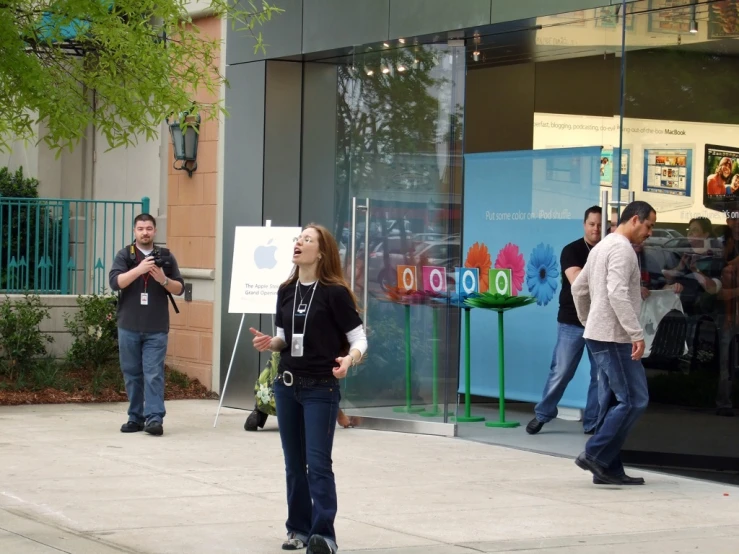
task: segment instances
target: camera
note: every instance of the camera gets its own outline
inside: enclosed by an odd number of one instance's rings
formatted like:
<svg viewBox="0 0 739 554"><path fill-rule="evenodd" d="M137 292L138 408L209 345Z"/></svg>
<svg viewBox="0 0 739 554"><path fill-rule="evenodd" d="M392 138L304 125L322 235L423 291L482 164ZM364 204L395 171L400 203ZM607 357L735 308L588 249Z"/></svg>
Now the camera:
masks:
<svg viewBox="0 0 739 554"><path fill-rule="evenodd" d="M170 255L168 251L164 252L159 249L155 249L150 256L154 258L155 265L163 269L167 269L172 267L172 260Z"/></svg>

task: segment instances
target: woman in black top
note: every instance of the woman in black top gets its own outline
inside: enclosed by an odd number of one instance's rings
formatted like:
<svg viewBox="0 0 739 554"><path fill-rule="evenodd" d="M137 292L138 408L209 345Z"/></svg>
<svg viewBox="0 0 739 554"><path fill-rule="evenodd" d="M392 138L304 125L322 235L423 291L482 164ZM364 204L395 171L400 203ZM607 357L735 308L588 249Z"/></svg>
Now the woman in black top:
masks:
<svg viewBox="0 0 739 554"><path fill-rule="evenodd" d="M324 227L310 223L296 240L293 258L295 267L290 277L278 290L276 317L276 336L272 337L251 329L255 349L280 351L279 373L274 385L278 423L286 465L288 516L286 524L288 537L282 547L286 550L297 550L308 545L310 554L335 554L337 550L334 523L337 510L336 490L331 455L340 397L339 380L345 377L349 368L360 361L368 346L355 299L344 279L336 240Z"/></svg>

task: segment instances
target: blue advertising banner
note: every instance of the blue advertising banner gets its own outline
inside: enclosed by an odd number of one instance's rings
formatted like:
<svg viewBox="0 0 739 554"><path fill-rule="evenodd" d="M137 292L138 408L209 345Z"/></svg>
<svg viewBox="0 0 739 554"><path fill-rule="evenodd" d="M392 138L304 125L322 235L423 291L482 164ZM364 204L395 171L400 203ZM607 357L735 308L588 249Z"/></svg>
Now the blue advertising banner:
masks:
<svg viewBox="0 0 739 554"><path fill-rule="evenodd" d="M463 266L479 268L480 292L488 291L489 269L510 269L513 293L535 296L537 304L505 313L506 398L536 403L540 400L549 369L556 340L557 316L561 286L560 253L565 245L583 236L583 215L588 208L599 204L601 147L584 147L530 151L472 154L465 155L465 177L463 251ZM471 393L488 397L498 397L497 348L497 313L474 308L471 315ZM584 408L590 370L587 356L583 356L583 361L560 404L575 408ZM464 360L460 360L460 393L464 390Z"/></svg>

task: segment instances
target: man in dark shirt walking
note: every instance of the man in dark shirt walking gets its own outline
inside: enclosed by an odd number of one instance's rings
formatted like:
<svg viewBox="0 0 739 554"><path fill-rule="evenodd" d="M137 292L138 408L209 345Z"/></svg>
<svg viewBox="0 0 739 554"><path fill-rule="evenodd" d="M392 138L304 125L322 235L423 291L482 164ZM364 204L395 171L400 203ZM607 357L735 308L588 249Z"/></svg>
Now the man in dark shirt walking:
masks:
<svg viewBox="0 0 739 554"><path fill-rule="evenodd" d="M571 284L585 265L590 251L601 239L602 211L600 207L594 206L586 211L584 217L584 237L565 246L562 251L560 261L563 277L557 327L557 338L549 374L544 390L542 399L535 407L535 417L527 424L526 431L531 435L538 433L544 425L556 417L558 413L557 406L576 371L586 346L583 336L584 328L579 320L571 292ZM593 434L596 425L599 411L598 394L597 367L589 349L588 354L591 365L590 381L583 418L583 426L585 434Z"/></svg>
<svg viewBox="0 0 739 554"><path fill-rule="evenodd" d="M121 432L130 433L143 430L152 435L163 435L164 401L164 364L167 348L169 325L168 301L175 295L180 295L184 289L184 283L175 259L168 250L155 246L156 224L155 218L148 214L141 214L135 218L134 225L135 242L118 252L109 275L109 282L112 290L119 291L117 314L120 363L129 400L128 421L121 428Z"/></svg>

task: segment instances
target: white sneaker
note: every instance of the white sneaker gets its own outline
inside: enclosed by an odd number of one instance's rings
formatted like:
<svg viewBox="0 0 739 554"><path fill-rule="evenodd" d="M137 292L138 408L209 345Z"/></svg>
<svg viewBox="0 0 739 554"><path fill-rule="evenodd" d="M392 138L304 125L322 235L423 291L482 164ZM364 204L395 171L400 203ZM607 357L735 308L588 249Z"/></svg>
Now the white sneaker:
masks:
<svg viewBox="0 0 739 554"><path fill-rule="evenodd" d="M306 544L302 539L298 538L295 533L289 533L286 541L282 545L282 550L298 550L306 548Z"/></svg>

